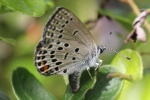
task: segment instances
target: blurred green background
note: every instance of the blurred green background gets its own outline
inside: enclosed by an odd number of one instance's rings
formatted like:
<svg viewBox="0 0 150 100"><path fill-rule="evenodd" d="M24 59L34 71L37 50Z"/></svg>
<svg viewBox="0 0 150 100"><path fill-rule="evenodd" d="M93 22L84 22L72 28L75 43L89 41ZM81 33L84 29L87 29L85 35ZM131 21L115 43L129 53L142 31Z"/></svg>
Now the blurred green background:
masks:
<svg viewBox="0 0 150 100"><path fill-rule="evenodd" d="M11 78L13 70L20 66L27 68L30 72L34 74L44 86L45 88L53 94L60 100L65 92L66 88L66 85L62 75L55 75L48 77L43 76L38 73L35 66L34 65L34 49L40 39L44 26L51 15L55 10L58 7L62 6L69 9L77 15L81 21L85 23L87 21L96 19L97 15L97 11L100 9L98 4L102 2L102 0L44 0L48 2L47 11L40 17L34 17L17 12L10 11L6 12L1 12L0 15L0 37L2 37L5 39L0 41L0 92L2 92L8 96L11 100L15 100L16 98L13 92L11 85ZM131 8L128 4L115 0L111 0L106 7L107 11L112 13L108 14L116 19L119 24L125 31L125 32L124 36L128 35L132 29L132 22L136 16L133 12ZM134 44L133 43L125 44L123 42L125 38L126 37L122 37L124 38L118 36L116 39L118 39L121 44L116 45L114 44L112 48L118 51L125 48L129 48L138 51L138 52L143 54L142 57L144 68L149 68L150 62L149 64L150 54L150 46L148 46L150 42L150 39L147 39L147 42L144 44L139 42ZM108 51L100 57L104 62L103 64L109 64L114 56L115 56L115 54L109 51ZM135 0L135 1L137 5L140 9L150 8L150 1L146 0ZM111 40L111 35L108 42L114 41L115 40ZM149 38L149 33L147 33L147 38ZM149 20L150 18L146 18Z"/></svg>

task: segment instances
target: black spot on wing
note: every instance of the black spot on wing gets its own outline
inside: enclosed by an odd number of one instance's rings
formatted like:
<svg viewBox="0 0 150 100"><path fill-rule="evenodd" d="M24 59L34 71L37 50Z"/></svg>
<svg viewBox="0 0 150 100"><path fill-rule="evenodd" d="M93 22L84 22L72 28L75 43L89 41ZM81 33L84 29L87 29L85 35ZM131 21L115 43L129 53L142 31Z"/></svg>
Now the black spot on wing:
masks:
<svg viewBox="0 0 150 100"><path fill-rule="evenodd" d="M72 60L76 60L76 57L72 57Z"/></svg>
<svg viewBox="0 0 150 100"><path fill-rule="evenodd" d="M55 71L59 71L59 67L57 67L53 69L57 70Z"/></svg>
<svg viewBox="0 0 150 100"><path fill-rule="evenodd" d="M61 62L56 62L55 66L56 65L61 65L63 63Z"/></svg>
<svg viewBox="0 0 150 100"><path fill-rule="evenodd" d="M78 32L78 30L75 30L73 33L73 35L76 35Z"/></svg>
<svg viewBox="0 0 150 100"><path fill-rule="evenodd" d="M45 59L47 57L43 56L42 55L42 59Z"/></svg>
<svg viewBox="0 0 150 100"><path fill-rule="evenodd" d="M56 59L52 59L52 62L56 62L58 60Z"/></svg>
<svg viewBox="0 0 150 100"><path fill-rule="evenodd" d="M64 46L67 47L70 45L67 43L65 43Z"/></svg>
<svg viewBox="0 0 150 100"><path fill-rule="evenodd" d="M58 41L57 44L60 44L60 41Z"/></svg>
<svg viewBox="0 0 150 100"><path fill-rule="evenodd" d="M41 41L40 41L36 47L37 50L41 49L45 44L45 41L43 40Z"/></svg>
<svg viewBox="0 0 150 100"><path fill-rule="evenodd" d="M79 52L79 48L77 48L76 47L75 52Z"/></svg>
<svg viewBox="0 0 150 100"><path fill-rule="evenodd" d="M69 53L67 52L64 57L64 61L66 59Z"/></svg>
<svg viewBox="0 0 150 100"><path fill-rule="evenodd" d="M56 56L54 55L50 55L50 58L54 58Z"/></svg>
<svg viewBox="0 0 150 100"><path fill-rule="evenodd" d="M56 51L51 51L50 54L54 54L55 52Z"/></svg>
<svg viewBox="0 0 150 100"><path fill-rule="evenodd" d="M61 7L59 8L58 8L52 16L51 16L44 29L44 32L43 37L46 37L46 33L48 29L51 24L51 23L58 13L63 9L65 8Z"/></svg>
<svg viewBox="0 0 150 100"><path fill-rule="evenodd" d="M58 38L62 38L63 35L62 34L58 36Z"/></svg>
<svg viewBox="0 0 150 100"><path fill-rule="evenodd" d="M63 50L63 47L58 47L58 50Z"/></svg>
<svg viewBox="0 0 150 100"><path fill-rule="evenodd" d="M67 69L63 70L63 73L66 73L67 71Z"/></svg>
<svg viewBox="0 0 150 100"><path fill-rule="evenodd" d="M48 48L49 49L53 47L53 45L49 45Z"/></svg>

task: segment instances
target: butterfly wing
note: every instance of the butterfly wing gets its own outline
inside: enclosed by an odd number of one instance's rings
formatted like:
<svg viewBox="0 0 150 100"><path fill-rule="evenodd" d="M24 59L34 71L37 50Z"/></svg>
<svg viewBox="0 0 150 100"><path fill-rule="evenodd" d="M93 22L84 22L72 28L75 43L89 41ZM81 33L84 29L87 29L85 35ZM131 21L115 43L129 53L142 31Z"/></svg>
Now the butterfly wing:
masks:
<svg viewBox="0 0 150 100"><path fill-rule="evenodd" d="M58 8L57 10L50 19L46 25L44 29L43 36L41 40L38 44L36 48L35 55L35 65L36 65L39 72L44 75L61 74L65 73L69 74L75 71L76 70L80 70L80 67L85 66L85 64L88 64L90 59L92 59L88 57L92 54L93 57L96 56L97 51L97 47L92 36L88 31L86 28L78 18L72 13L68 10L64 8L60 7L62 8Z"/></svg>

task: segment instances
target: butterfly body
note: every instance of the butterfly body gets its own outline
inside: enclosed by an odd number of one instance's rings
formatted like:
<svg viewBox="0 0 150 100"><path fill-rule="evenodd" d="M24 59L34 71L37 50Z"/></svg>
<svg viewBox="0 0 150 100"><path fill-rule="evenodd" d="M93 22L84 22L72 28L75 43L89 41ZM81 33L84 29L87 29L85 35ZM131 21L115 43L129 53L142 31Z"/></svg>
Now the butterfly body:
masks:
<svg viewBox="0 0 150 100"><path fill-rule="evenodd" d="M97 46L91 34L90 33L82 23L73 13L66 9L62 7L61 7L56 10L56 11L51 17L44 29L42 37L35 50L35 64L37 68L38 71L43 75L49 76L50 75L59 74L63 74L74 75L74 73L82 72L83 70L88 69L93 66L94 66L97 60L102 48L97 47Z"/></svg>

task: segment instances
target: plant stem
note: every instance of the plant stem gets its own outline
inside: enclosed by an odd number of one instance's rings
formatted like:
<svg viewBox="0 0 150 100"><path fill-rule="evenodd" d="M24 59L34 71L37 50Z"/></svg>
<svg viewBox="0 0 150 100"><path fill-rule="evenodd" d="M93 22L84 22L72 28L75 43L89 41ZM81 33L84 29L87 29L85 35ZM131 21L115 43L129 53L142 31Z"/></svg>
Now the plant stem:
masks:
<svg viewBox="0 0 150 100"><path fill-rule="evenodd" d="M107 78L111 78L118 77L121 79L124 79L129 81L132 82L133 80L132 76L120 73L121 72L111 72L113 73L109 73L107 76Z"/></svg>

